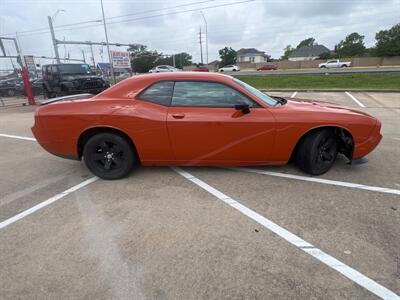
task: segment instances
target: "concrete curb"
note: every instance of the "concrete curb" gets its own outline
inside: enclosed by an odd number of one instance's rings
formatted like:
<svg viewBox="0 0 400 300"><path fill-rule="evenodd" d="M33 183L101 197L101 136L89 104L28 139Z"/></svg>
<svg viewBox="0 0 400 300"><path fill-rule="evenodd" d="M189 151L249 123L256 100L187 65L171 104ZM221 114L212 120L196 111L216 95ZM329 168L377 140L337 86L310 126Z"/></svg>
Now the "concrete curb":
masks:
<svg viewBox="0 0 400 300"><path fill-rule="evenodd" d="M316 92L365 92L373 92L392 93L400 93L400 89L350 89L352 88L346 89L314 89L310 88L312 89L260 89L260 91L265 92Z"/></svg>

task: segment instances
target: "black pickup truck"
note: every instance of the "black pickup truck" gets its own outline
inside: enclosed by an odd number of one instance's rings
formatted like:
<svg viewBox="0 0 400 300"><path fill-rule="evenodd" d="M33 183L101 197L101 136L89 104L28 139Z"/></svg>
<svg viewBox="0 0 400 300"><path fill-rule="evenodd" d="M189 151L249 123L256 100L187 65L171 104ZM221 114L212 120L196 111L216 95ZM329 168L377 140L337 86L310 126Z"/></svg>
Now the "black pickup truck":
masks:
<svg viewBox="0 0 400 300"><path fill-rule="evenodd" d="M98 75L92 70L88 64L51 64L51 65L42 65L43 87L43 91L45 98L51 98L61 96L71 95L85 93L96 94L101 92L109 87L109 83L105 81L102 77Z"/></svg>

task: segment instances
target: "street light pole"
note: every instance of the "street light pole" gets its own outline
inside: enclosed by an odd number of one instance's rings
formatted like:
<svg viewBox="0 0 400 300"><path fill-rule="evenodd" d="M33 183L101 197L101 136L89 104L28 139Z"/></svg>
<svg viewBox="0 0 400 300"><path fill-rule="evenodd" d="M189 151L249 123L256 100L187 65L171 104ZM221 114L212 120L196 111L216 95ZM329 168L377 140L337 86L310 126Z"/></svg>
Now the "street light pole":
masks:
<svg viewBox="0 0 400 300"><path fill-rule="evenodd" d="M58 48L56 41L54 30L52 22L52 19L49 15L48 17L48 21L50 29L54 51L57 63L58 63L59 65L60 61L59 55Z"/></svg>
<svg viewBox="0 0 400 300"><path fill-rule="evenodd" d="M60 59L58 49L57 42L55 36L53 25L53 23L57 15L61 12L65 12L65 10L63 9L58 9L52 17L48 16L48 21L51 34L52 40L53 45L56 58L56 60L58 64L60 63Z"/></svg>
<svg viewBox="0 0 400 300"><path fill-rule="evenodd" d="M206 41L206 58L207 66L209 61L208 54L208 35L207 22L205 17L202 11L200 11L201 14L205 23L205 27Z"/></svg>
<svg viewBox="0 0 400 300"><path fill-rule="evenodd" d="M103 4L103 0L101 0L102 15L103 19L103 23L104 27L105 35L107 46L108 55L110 66L110 68L112 75L114 83L116 82L114 70L110 52L109 45L108 37L106 24L104 10Z"/></svg>

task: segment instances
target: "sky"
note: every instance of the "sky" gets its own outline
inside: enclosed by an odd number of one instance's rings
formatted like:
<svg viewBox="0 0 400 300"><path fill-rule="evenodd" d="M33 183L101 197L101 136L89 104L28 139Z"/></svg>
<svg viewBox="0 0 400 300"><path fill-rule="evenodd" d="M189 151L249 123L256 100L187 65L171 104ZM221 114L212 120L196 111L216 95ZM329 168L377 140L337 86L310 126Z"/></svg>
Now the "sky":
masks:
<svg viewBox="0 0 400 300"><path fill-rule="evenodd" d="M255 48L278 59L283 53L283 48L287 45L296 46L301 40L313 36L318 44L322 44L331 49L349 34L355 31L365 36L365 43L368 48L374 45L376 32L387 29L400 22L400 0L227 0L108 0L103 0L108 31L109 42L130 44L135 43L147 45L149 49L156 50L165 54L184 52L191 54L195 63L200 61L199 31L202 30L203 52L203 61L207 60L205 24L201 11L207 21L208 43L208 62L219 58L218 50L226 46L236 49L244 48ZM0 36L17 37L23 55L46 56L55 56L48 27L47 15L53 17L56 37L58 40L89 41L100 42L105 40L104 27L99 21L102 17L100 0L0 0ZM69 53L71 58L82 59L82 50L89 63L91 55L90 47L81 45L59 45L59 52L62 59ZM106 47L94 46L94 62L107 62ZM0 70L11 66L10 60L2 58L0 62ZM36 63L51 63L51 60L36 59ZM9 54L14 53L13 46L6 44ZM126 50L126 47L111 47L111 50ZM68 24L86 22L72 26Z"/></svg>

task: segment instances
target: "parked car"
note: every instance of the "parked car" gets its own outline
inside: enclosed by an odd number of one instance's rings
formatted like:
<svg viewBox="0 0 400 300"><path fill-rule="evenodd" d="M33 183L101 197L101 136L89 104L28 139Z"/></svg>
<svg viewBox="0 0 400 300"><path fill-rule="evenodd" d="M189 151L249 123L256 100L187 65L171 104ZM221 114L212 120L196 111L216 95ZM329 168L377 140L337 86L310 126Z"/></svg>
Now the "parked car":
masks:
<svg viewBox="0 0 400 300"><path fill-rule="evenodd" d="M172 66L166 65L159 65L149 70L149 73L153 73L168 72L177 72L181 71L181 70Z"/></svg>
<svg viewBox="0 0 400 300"><path fill-rule="evenodd" d="M43 79L41 78L38 78L31 80L32 91L34 95L42 95L43 93Z"/></svg>
<svg viewBox="0 0 400 300"><path fill-rule="evenodd" d="M338 59L333 59L335 60L328 60L327 62L319 64L319 68L334 68L345 67L349 67L351 66L351 62L342 62Z"/></svg>
<svg viewBox="0 0 400 300"><path fill-rule="evenodd" d="M202 66L200 66L195 68L191 71L204 72L209 72L209 71L208 67Z"/></svg>
<svg viewBox="0 0 400 300"><path fill-rule="evenodd" d="M359 159L372 151L381 141L381 122L366 113L331 103L270 96L235 78L215 73L189 72L140 75L129 78L95 96L85 95L70 96L47 100L35 111L35 121L32 131L41 146L49 152L65 158L84 159L86 165L93 174L105 179L117 179L126 176L138 163L151 166L181 165L188 166L200 165L215 166L266 165L284 164L292 159L301 170L313 175L319 175L328 171L334 163L339 152L345 155L350 161Z"/></svg>
<svg viewBox="0 0 400 300"><path fill-rule="evenodd" d="M105 81L102 77L98 75L92 70L88 64L52 64L42 66L43 86L43 91L45 98L50 98L60 96L70 95L84 93L98 94L109 87L109 83Z"/></svg>
<svg viewBox="0 0 400 300"><path fill-rule="evenodd" d="M123 73L117 76L116 77L116 81L118 82L130 77L132 75L129 73Z"/></svg>
<svg viewBox="0 0 400 300"><path fill-rule="evenodd" d="M268 65L265 65L257 68L257 71L275 70L277 70L278 67L276 66L278 65L272 64Z"/></svg>
<svg viewBox="0 0 400 300"><path fill-rule="evenodd" d="M226 66L219 68L219 70L217 71L222 72L231 71L235 72L236 71L240 71L240 67L235 65L226 65Z"/></svg>
<svg viewBox="0 0 400 300"><path fill-rule="evenodd" d="M22 81L20 78L9 78L0 81L0 96L10 96L10 97L23 94L24 89Z"/></svg>

